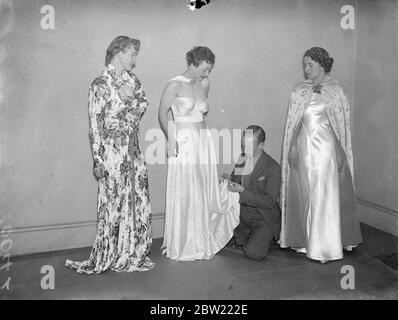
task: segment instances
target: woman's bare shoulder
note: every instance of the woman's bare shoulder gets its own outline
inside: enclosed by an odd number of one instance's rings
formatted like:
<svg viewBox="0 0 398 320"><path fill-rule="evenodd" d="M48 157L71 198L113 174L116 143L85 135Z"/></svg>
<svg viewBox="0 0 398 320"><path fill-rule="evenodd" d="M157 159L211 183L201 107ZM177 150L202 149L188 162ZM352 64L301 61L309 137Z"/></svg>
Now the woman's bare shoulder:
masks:
<svg viewBox="0 0 398 320"><path fill-rule="evenodd" d="M201 82L201 86L202 84L203 88L208 88L210 85L210 81L208 77L204 78Z"/></svg>
<svg viewBox="0 0 398 320"><path fill-rule="evenodd" d="M173 80L172 78L166 85L164 89L164 92L176 93L180 90L181 86L181 82L177 80Z"/></svg>

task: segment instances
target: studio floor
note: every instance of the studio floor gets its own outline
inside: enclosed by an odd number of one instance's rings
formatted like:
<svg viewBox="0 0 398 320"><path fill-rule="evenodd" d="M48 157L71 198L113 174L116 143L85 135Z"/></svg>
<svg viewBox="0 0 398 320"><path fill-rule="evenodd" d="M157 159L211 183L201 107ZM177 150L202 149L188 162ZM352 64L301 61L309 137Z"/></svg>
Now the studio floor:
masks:
<svg viewBox="0 0 398 320"><path fill-rule="evenodd" d="M160 248L162 239L154 239L151 257L157 264L153 270L145 272L119 273L110 271L99 275L81 275L65 267L64 263L67 258L74 260L82 260L87 258L91 248L74 249L29 255L11 258L10 277L10 290L0 290L0 299L185 299L350 299L398 299L398 238L369 226L361 224L364 243L352 252L345 253L344 259L323 265L289 249L272 248L268 256L263 261L252 261L243 256L239 250L225 248L210 261L186 262L176 262L163 257ZM43 265L52 265L55 271L55 289L42 290L40 283L43 276L40 272ZM354 271L354 289L342 289L341 280L346 275L341 272L344 265L352 266Z"/></svg>

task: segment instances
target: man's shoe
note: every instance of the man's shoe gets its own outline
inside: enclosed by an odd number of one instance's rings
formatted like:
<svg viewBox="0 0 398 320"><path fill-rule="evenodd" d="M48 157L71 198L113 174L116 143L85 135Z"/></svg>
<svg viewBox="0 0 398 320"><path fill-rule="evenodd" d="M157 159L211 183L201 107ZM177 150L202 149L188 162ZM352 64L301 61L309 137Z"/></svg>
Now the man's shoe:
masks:
<svg viewBox="0 0 398 320"><path fill-rule="evenodd" d="M242 245L237 243L236 239L233 237L227 244L226 246L231 248L235 248L242 247Z"/></svg>

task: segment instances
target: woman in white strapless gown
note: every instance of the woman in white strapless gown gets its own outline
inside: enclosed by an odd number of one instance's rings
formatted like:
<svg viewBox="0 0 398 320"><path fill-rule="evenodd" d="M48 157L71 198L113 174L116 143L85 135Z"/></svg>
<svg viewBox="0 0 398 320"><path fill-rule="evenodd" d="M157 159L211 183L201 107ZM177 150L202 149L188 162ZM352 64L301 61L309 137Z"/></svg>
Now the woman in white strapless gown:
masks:
<svg viewBox="0 0 398 320"><path fill-rule="evenodd" d="M163 93L159 111L159 122L168 139L168 165L164 238L162 248L168 258L185 261L191 261L203 259L210 259L232 239L234 229L239 223L239 194L228 191L224 182L220 185L218 180L217 161L213 140L204 118L209 109L207 101L209 86L208 75L213 67L215 58L211 50L205 47L196 47L187 53L188 68L185 73L170 80Z"/></svg>

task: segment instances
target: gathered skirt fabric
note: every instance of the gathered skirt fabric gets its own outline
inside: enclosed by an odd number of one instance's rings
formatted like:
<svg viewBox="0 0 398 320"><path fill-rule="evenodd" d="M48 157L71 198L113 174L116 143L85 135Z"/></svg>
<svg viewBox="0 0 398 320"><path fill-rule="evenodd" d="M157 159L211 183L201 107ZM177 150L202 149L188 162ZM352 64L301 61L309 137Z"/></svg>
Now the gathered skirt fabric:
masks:
<svg viewBox="0 0 398 320"><path fill-rule="evenodd" d="M178 144L178 156L169 158L167 177L166 204L165 231L164 229L163 253L169 258L184 261L191 261L211 258L226 245L233 235L233 231L239 223L240 206L239 201L239 194L228 191L226 181L219 185L218 181L217 160L212 137L204 122L199 123L191 123L177 124L176 133Z"/></svg>

